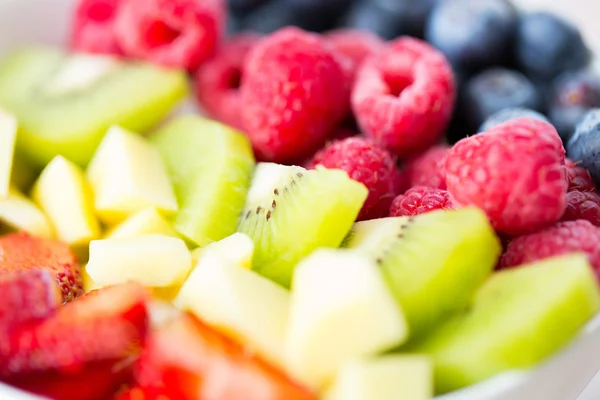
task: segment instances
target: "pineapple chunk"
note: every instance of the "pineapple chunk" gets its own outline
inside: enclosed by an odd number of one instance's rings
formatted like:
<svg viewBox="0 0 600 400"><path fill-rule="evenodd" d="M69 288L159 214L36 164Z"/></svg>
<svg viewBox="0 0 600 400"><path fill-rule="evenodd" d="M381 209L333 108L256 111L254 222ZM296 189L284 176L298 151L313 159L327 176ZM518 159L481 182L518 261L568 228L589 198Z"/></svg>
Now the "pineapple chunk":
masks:
<svg viewBox="0 0 600 400"><path fill-rule="evenodd" d="M149 207L155 207L162 212L169 214L175 213L178 209L176 198L165 166L158 150L144 138L119 127L115 126L110 128L97 150L88 167L87 177L94 191L95 199L94 206L101 220L109 224L118 223L130 215Z"/></svg>
<svg viewBox="0 0 600 400"><path fill-rule="evenodd" d="M14 153L17 130L17 120L11 115L1 110L0 111L0 198L8 196L9 192L10 181L13 164Z"/></svg>
<svg viewBox="0 0 600 400"><path fill-rule="evenodd" d="M90 243L90 257L86 268L87 272L95 283L103 286L134 281L149 287L167 287L179 284L184 281L192 266L192 260L191 255L183 240L164 235L153 234L144 236L130 238L95 240Z"/></svg>
<svg viewBox="0 0 600 400"><path fill-rule="evenodd" d="M81 169L75 164L61 156L56 156L44 169L34 186L33 193L33 199L47 215L55 229L58 239L74 247L79 246L86 246L92 240L100 237L100 230L98 222L93 212L93 195Z"/></svg>
<svg viewBox="0 0 600 400"><path fill-rule="evenodd" d="M207 248L196 266L182 287L175 301L175 305L181 309L190 311L206 322L241 339L241 341L247 343L264 357L276 365L282 365L283 347L289 309L289 294L287 290L253 271L235 264L224 258L217 252Z"/></svg>
<svg viewBox="0 0 600 400"><path fill-rule="evenodd" d="M118 225L113 228L106 234L106 238L112 239L123 238L128 238L153 234L162 234L167 236L178 237L178 235L170 223L161 215L157 209L153 207L149 207L138 212L132 215Z"/></svg>
<svg viewBox="0 0 600 400"><path fill-rule="evenodd" d="M4 198L0 197L0 221L17 231L24 231L32 235L47 238L54 238L54 231L46 215L30 200L13 188L9 192L8 196Z"/></svg>
<svg viewBox="0 0 600 400"><path fill-rule="evenodd" d="M224 260L239 266L249 269L251 268L254 251L254 243L250 237L243 233L235 233L219 241L210 244L204 247L198 248L192 251L192 255L194 262L194 266L199 261L202 255L207 249L217 253Z"/></svg>
<svg viewBox="0 0 600 400"><path fill-rule="evenodd" d="M433 398L433 368L432 363L427 357L398 355L387 355L377 358L351 361L347 363L338 371L334 383L328 391L324 398L326 400L420 400L428 400Z"/></svg>
<svg viewBox="0 0 600 400"><path fill-rule="evenodd" d="M286 336L285 349L286 363L292 374L309 386L318 390L325 387L344 363L353 359L373 355L400 345L407 339L408 331L406 321L384 281L376 264L369 258L350 250L319 249L299 263L294 272L289 326Z"/></svg>
<svg viewBox="0 0 600 400"><path fill-rule="evenodd" d="M94 282L87 272L87 266L82 266L84 267L80 267L80 273L82 277L83 285L85 293L89 292L93 290L100 289L102 286Z"/></svg>

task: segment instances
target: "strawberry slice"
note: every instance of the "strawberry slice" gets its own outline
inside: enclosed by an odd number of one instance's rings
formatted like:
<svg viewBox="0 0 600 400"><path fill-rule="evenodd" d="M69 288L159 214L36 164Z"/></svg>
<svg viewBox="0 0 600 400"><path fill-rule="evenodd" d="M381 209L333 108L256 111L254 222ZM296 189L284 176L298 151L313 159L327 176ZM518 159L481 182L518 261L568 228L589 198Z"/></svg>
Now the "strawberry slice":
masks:
<svg viewBox="0 0 600 400"><path fill-rule="evenodd" d="M190 400L204 399L219 400L307 400L317 399L312 394L292 381L282 373L262 360L239 344L204 324L187 313L152 333L136 368L136 379L140 388L144 390L156 390L165 394L167 399Z"/></svg>
<svg viewBox="0 0 600 400"><path fill-rule="evenodd" d="M15 233L0 237L0 275L7 273L34 270L48 270L53 274L58 285L62 291L64 303L70 301L83 293L83 283L78 264L75 256L67 245L58 241L31 236L25 233Z"/></svg>
<svg viewBox="0 0 600 400"><path fill-rule="evenodd" d="M62 296L52 274L48 271L44 270L32 270L16 273L11 273L0 275L0 292L2 295L2 300L0 303L0 331L5 332L10 329L14 329L19 325L25 323L43 319L51 315L57 310L61 303Z"/></svg>
<svg viewBox="0 0 600 400"><path fill-rule="evenodd" d="M149 295L144 288L132 283L106 288L91 292L62 307L55 315L41 322L28 324L8 333L0 339L0 380L29 391L58 400L89 400L106 398L131 379L132 367L142 349L148 327L148 318L146 304Z"/></svg>

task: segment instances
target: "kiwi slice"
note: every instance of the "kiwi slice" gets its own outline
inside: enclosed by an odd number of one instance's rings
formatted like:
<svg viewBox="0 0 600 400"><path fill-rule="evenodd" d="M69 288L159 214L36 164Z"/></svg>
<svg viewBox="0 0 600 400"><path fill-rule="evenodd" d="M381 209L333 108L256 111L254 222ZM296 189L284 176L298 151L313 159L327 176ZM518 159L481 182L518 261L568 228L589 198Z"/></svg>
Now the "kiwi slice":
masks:
<svg viewBox="0 0 600 400"><path fill-rule="evenodd" d="M257 166L239 224L238 231L245 233L252 238L255 244L254 269L261 274L285 287L290 287L295 264L318 247L338 247L352 226L369 192L364 185L353 180L342 170L329 170L319 167L315 170L309 170L296 166L287 166L270 163L262 163Z"/></svg>
<svg viewBox="0 0 600 400"><path fill-rule="evenodd" d="M95 55L67 54L55 49L43 48L26 48L11 54L0 63L0 105L14 114L19 121L17 148L35 164L42 167L57 155L61 155L82 166L88 163L106 131L113 123L137 132L144 132L162 120L187 92L186 76L182 71L164 69L148 64L119 61L113 58Z"/></svg>
<svg viewBox="0 0 600 400"><path fill-rule="evenodd" d="M343 246L366 252L378 263L397 301L404 311L411 331L411 341L417 339L452 314L465 308L474 292L491 273L501 252L501 245L484 213L476 208L463 208L458 210L440 210L413 217L394 217L355 223L351 232L345 240Z"/></svg>
<svg viewBox="0 0 600 400"><path fill-rule="evenodd" d="M236 232L237 219L243 208L255 161L250 143L245 135L217 122L195 116L182 116L172 120L153 134L149 139L156 145L164 160L172 181L179 206L179 211L175 217L174 228L183 236L198 246L203 246L222 239Z"/></svg>
<svg viewBox="0 0 600 400"><path fill-rule="evenodd" d="M433 359L436 389L439 394L462 388L486 379L506 370L530 368L569 342L585 323L600 310L600 289L585 256L574 254L544 260L536 263L496 273L476 293L467 312L448 321L411 351L430 355Z"/></svg>

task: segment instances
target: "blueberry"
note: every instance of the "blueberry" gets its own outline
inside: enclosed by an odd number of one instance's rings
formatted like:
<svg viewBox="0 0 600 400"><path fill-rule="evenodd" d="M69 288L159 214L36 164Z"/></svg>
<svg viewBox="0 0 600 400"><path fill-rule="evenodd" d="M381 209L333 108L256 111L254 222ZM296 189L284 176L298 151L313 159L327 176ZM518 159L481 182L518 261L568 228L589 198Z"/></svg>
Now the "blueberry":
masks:
<svg viewBox="0 0 600 400"><path fill-rule="evenodd" d="M509 0L446 0L440 2L432 12L427 22L425 37L428 41L443 52L455 68L470 71L502 63L511 58L513 40L518 22L518 14L515 8Z"/></svg>
<svg viewBox="0 0 600 400"><path fill-rule="evenodd" d="M333 28L337 22L337 18L324 11L316 12L307 8L298 7L294 7L285 0L271 0L271 1L259 7L244 17L241 28L245 30L268 34L284 27L292 25L310 31L319 32Z"/></svg>
<svg viewBox="0 0 600 400"><path fill-rule="evenodd" d="M397 22L397 26L401 27L404 34L421 38L424 36L425 23L434 7L440 0L370 0L375 4L394 17Z"/></svg>
<svg viewBox="0 0 600 400"><path fill-rule="evenodd" d="M600 109L594 109L589 111L577 127L574 134L567 144L567 153L568 157L589 171L596 185L600 185Z"/></svg>
<svg viewBox="0 0 600 400"><path fill-rule="evenodd" d="M499 111L508 108L526 108L540 111L541 107L541 100L537 88L529 79L519 72L501 68L494 68L483 72L472 78L467 84L464 96L464 111L471 126L476 129L489 117Z"/></svg>
<svg viewBox="0 0 600 400"><path fill-rule="evenodd" d="M232 14L241 15L246 13L267 2L269 0L227 0L228 7Z"/></svg>
<svg viewBox="0 0 600 400"><path fill-rule="evenodd" d="M553 83L550 97L549 114L551 120L557 129L562 138L566 142L573 133L576 126L587 113L591 109L600 107L600 76L588 71L578 71L576 72L568 72L558 77Z"/></svg>
<svg viewBox="0 0 600 400"><path fill-rule="evenodd" d="M520 118L528 118L545 122L549 122L547 118L542 114L536 111L530 109L517 107L515 108L508 108L500 110L488 117L478 130L479 132L483 132L491 129L492 128L505 122Z"/></svg>
<svg viewBox="0 0 600 400"><path fill-rule="evenodd" d="M349 11L342 22L343 27L362 30L367 30L372 32L387 40L390 40L406 33L406 29L398 19L396 15L391 13L374 2L370 0L362 0L355 4Z"/></svg>
<svg viewBox="0 0 600 400"><path fill-rule="evenodd" d="M582 68L589 63L591 55L580 33L576 27L554 15L546 12L537 12L522 16L517 30L516 41L516 53L517 61L521 68L529 74L544 79L551 79L564 72Z"/></svg>

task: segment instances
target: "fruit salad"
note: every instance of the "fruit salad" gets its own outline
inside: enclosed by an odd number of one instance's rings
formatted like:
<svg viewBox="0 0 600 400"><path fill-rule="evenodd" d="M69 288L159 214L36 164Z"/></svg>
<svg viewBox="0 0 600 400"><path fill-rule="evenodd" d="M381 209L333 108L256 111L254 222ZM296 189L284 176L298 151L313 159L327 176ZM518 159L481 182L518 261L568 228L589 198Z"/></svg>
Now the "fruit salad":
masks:
<svg viewBox="0 0 600 400"><path fill-rule="evenodd" d="M74 0L69 47L23 46L0 57L0 369L0 383L53 400L422 400L459 391L511 371L533 371L573 344L592 318L600 313L600 103L600 75L588 68L592 56L576 26L548 12L525 12L507 0L392 1L388 0Z"/></svg>

